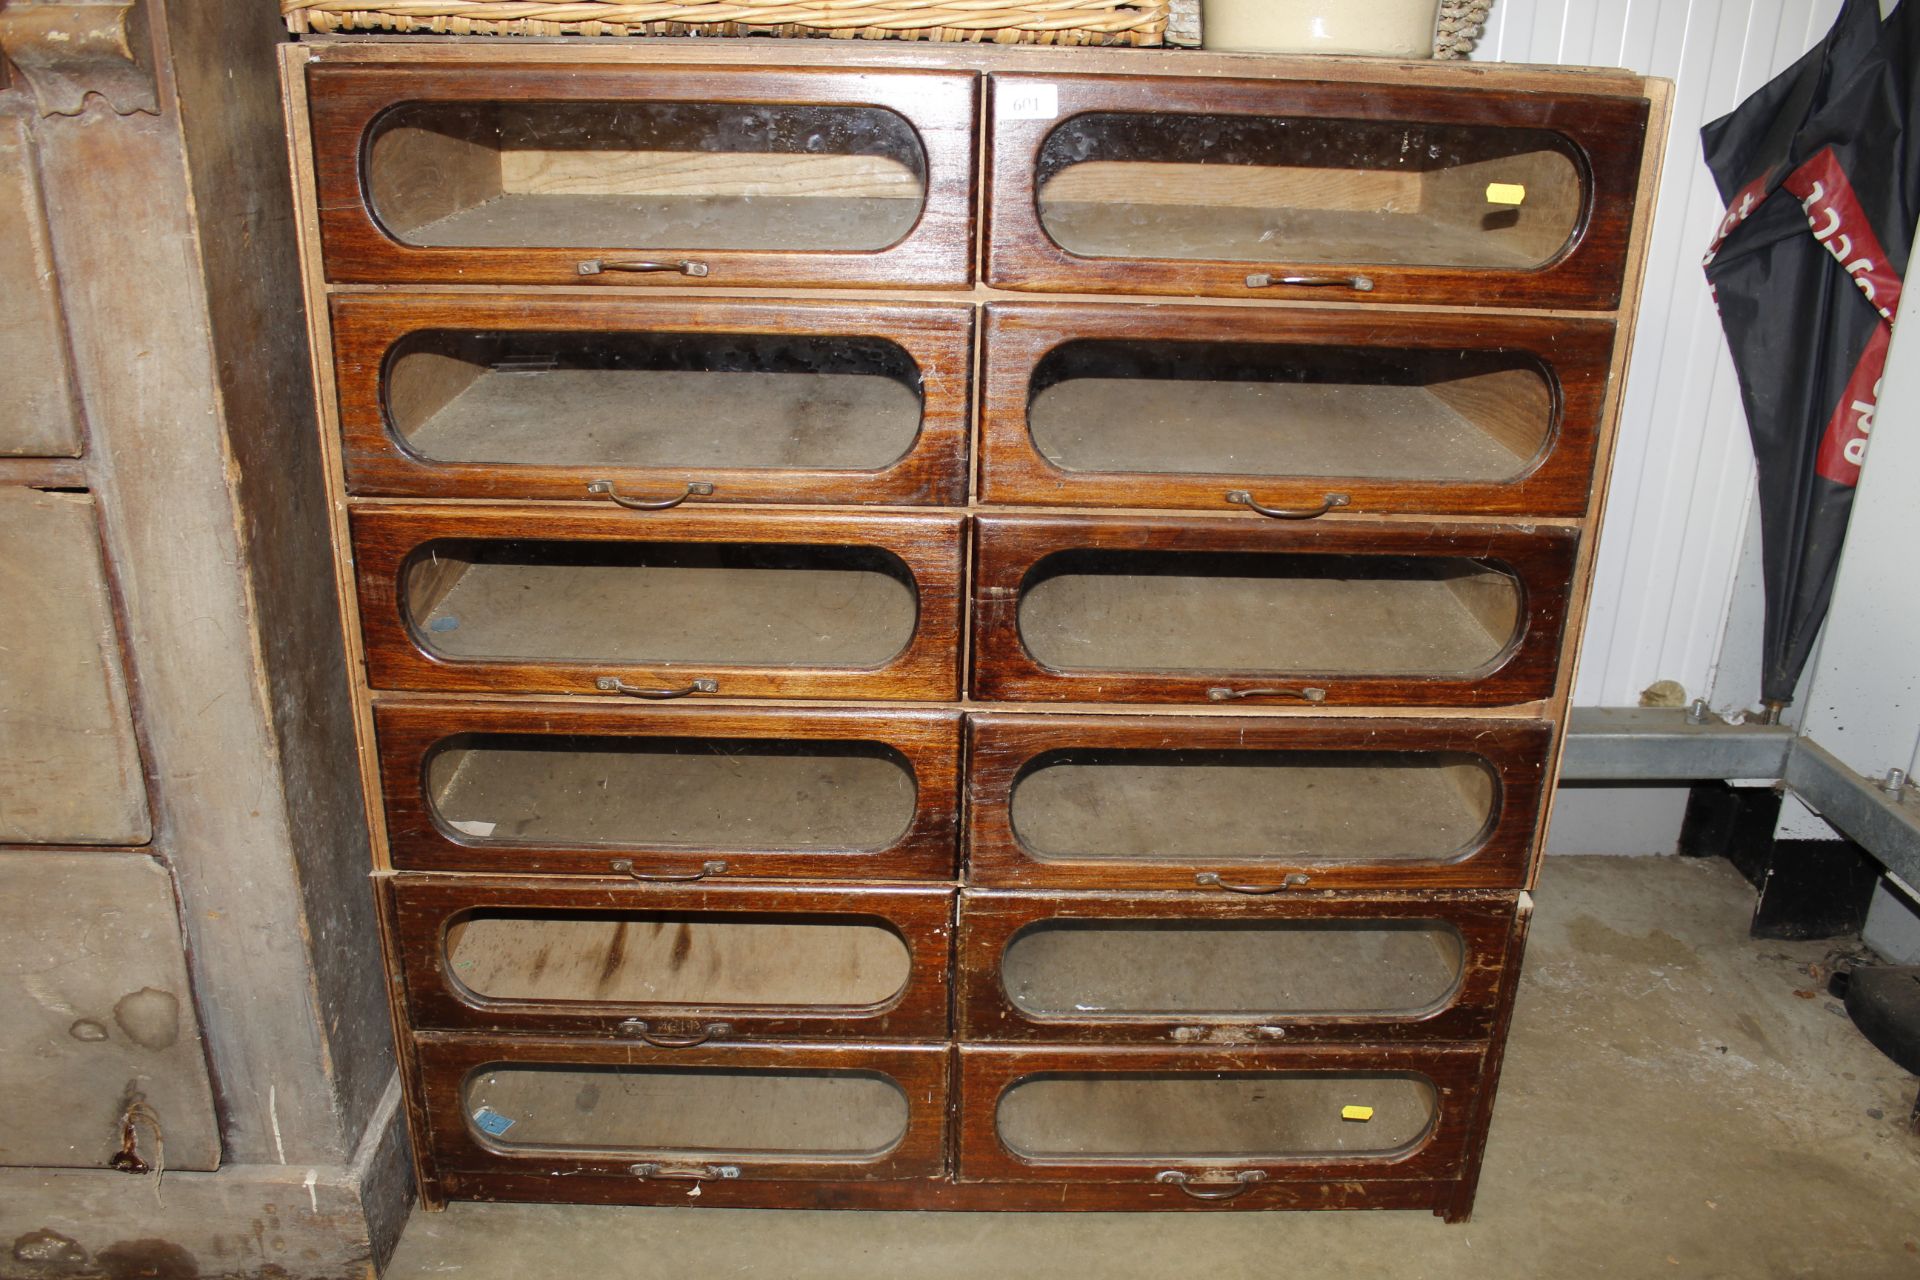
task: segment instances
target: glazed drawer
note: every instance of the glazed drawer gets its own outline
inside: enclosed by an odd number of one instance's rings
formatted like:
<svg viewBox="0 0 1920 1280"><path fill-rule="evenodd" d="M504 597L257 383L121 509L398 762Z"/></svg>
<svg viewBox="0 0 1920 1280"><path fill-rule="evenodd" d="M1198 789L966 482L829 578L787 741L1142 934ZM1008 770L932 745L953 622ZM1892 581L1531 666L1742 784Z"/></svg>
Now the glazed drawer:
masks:
<svg viewBox="0 0 1920 1280"><path fill-rule="evenodd" d="M1336 294L1340 300L1610 309L1618 305L1649 105L1646 99L1317 82L997 75L991 77L988 283L1010 289L1297 299Z"/></svg>
<svg viewBox="0 0 1920 1280"><path fill-rule="evenodd" d="M1490 1035L1518 967L1516 895L1424 895L1258 898L1125 893L1067 894L968 892L961 897L956 1010L961 1040L1241 1046L1303 1041L1480 1040Z"/></svg>
<svg viewBox="0 0 1920 1280"><path fill-rule="evenodd" d="M385 701L374 707L388 845L393 866L404 870L600 874L657 882L739 878L810 880L950 880L956 864L959 733L958 712L896 708L886 710L609 706L591 703Z"/></svg>
<svg viewBox="0 0 1920 1280"><path fill-rule="evenodd" d="M1443 888L1518 889L1527 882L1552 726L1537 720L1420 718L1077 716L990 713L969 717L968 881L987 888L1226 890L1257 896L1306 890Z"/></svg>
<svg viewBox="0 0 1920 1280"><path fill-rule="evenodd" d="M1587 509L1614 334L1611 321L1484 313L1358 312L1347 310L1015 303L988 307L983 360L982 497L990 503L1177 508L1301 517L1328 510L1581 516Z"/></svg>
<svg viewBox="0 0 1920 1280"><path fill-rule="evenodd" d="M944 1039L947 1033L952 890L945 887L614 886L570 881L401 876L385 881L409 1007L417 1027L480 1032L567 1032L638 1040L659 1049L687 1049L706 1043L793 1039Z"/></svg>
<svg viewBox="0 0 1920 1280"><path fill-rule="evenodd" d="M982 514L976 520L973 635L973 692L982 699L1270 705L1497 705L1546 698L1553 690L1578 537L1574 529L1383 522L1341 518L1303 524L1247 520Z"/></svg>
<svg viewBox="0 0 1920 1280"><path fill-rule="evenodd" d="M1003 1048L966 1044L959 1049L959 1169L962 1180L1125 1183L1176 1186L1197 1200L1238 1200L1247 1208L1261 1207L1263 1184L1331 1180L1422 1180L1452 1177L1464 1168L1475 1113L1485 1102L1487 1050L1482 1046L1335 1046L1193 1050L1156 1048ZM1371 1108L1366 1121L1342 1118L1347 1107Z"/></svg>
<svg viewBox="0 0 1920 1280"><path fill-rule="evenodd" d="M370 681L377 689L597 693L651 700L698 696L951 699L957 683L961 514L672 512L652 515L529 507L459 508L396 505L357 508L350 517Z"/></svg>
<svg viewBox="0 0 1920 1280"><path fill-rule="evenodd" d="M307 75L323 258L330 281L699 286L963 286L971 280L971 204L976 80L967 73L733 68L663 69L503 62L455 66L313 65Z"/></svg>
<svg viewBox="0 0 1920 1280"><path fill-rule="evenodd" d="M869 1181L934 1177L946 1168L944 1135L950 1050L943 1044L784 1044L658 1049L637 1041L487 1038L426 1033L414 1037L424 1096L420 1100L434 1160L446 1170L505 1177L626 1179L638 1187L669 1186L682 1197L701 1189L691 1184L740 1180Z"/></svg>
<svg viewBox="0 0 1920 1280"><path fill-rule="evenodd" d="M564 499L661 509L684 501L952 505L966 502L972 309L938 304L765 302L553 297L340 294L331 303L347 484L352 493L385 496Z"/></svg>

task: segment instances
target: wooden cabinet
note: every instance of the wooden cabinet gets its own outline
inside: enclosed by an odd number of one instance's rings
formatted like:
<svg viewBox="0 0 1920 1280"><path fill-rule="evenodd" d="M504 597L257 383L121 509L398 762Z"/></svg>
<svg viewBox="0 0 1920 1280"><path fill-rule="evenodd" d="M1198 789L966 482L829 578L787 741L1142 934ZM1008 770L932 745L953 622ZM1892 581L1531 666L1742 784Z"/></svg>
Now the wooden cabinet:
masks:
<svg viewBox="0 0 1920 1280"><path fill-rule="evenodd" d="M717 1206L1097 1210L1421 1207L1458 1221L1470 1211L1519 973L1637 290L1666 86L1622 74L1342 63L1340 81L1302 76L1303 63L1189 53L654 41L520 46L338 40L287 55L332 479L342 609L367 678L356 694L397 1028L424 1196Z"/></svg>

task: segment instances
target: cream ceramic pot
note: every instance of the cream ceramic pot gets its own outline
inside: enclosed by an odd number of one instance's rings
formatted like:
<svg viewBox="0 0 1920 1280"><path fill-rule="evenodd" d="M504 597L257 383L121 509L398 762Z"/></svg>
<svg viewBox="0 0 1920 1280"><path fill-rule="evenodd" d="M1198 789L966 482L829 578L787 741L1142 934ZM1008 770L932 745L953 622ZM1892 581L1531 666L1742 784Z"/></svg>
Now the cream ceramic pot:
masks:
<svg viewBox="0 0 1920 1280"><path fill-rule="evenodd" d="M1438 0L1202 0L1202 36L1208 50L1367 55L1408 58L1432 58Z"/></svg>

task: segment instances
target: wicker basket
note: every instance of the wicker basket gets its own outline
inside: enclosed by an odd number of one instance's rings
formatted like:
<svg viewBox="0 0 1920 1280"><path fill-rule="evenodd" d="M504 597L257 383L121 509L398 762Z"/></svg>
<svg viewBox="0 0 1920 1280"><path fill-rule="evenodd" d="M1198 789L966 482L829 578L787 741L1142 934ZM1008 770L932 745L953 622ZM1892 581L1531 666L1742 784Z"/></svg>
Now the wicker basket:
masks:
<svg viewBox="0 0 1920 1280"><path fill-rule="evenodd" d="M371 8L364 0L280 0L287 25L293 33L349 31L473 35L574 36L693 35L867 38L1066 45L1158 45L1164 42L1170 0L930 0L684 0L646 3L633 0L386 0Z"/></svg>

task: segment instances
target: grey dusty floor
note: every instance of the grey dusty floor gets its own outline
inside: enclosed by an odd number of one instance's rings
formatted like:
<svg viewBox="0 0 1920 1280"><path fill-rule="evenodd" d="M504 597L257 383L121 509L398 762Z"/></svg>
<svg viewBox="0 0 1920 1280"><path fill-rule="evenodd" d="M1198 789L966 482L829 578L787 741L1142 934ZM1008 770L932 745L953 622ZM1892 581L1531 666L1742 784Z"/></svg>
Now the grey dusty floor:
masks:
<svg viewBox="0 0 1920 1280"><path fill-rule="evenodd" d="M1917 1084L1861 1040L1806 967L1824 961L1833 945L1754 942L1745 937L1752 892L1726 864L1688 859L1552 858L1547 867L1474 1222L1453 1228L1424 1213L1109 1215L880 1214L455 1205L442 1215L416 1214L388 1274L390 1280L632 1276L912 1278L1099 1277L1103 1280L1370 1278L1797 1277L1832 1280L1920 1277L1920 1142L1902 1129Z"/></svg>

